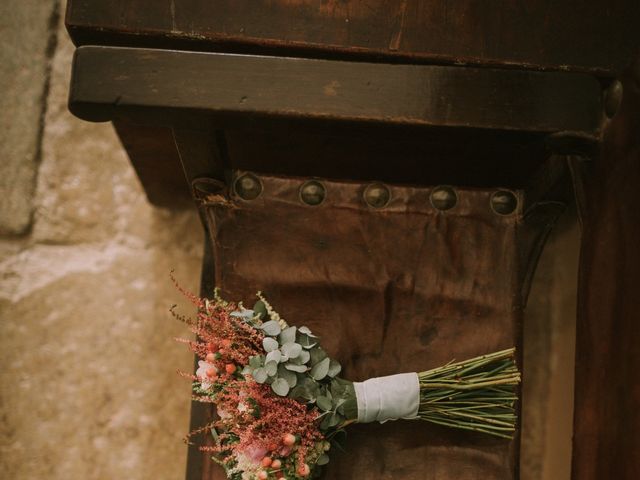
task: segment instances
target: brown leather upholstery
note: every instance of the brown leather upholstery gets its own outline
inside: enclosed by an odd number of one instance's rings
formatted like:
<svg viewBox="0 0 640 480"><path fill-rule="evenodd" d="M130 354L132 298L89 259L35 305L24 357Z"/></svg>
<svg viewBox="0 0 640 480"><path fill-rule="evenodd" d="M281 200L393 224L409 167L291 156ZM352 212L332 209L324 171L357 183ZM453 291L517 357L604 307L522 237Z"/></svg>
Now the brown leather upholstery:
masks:
<svg viewBox="0 0 640 480"><path fill-rule="evenodd" d="M390 185L391 201L380 210L367 206L362 197L367 184L325 181L326 198L319 206L304 205L298 192L305 179L257 175L264 189L257 199L246 201L233 192L202 202L214 248L216 283L228 299L244 299L249 305L255 292L262 289L282 316L291 324L307 325L322 338L324 348L343 364L343 376L358 381L373 376L428 369L455 359L461 359L512 346L521 347L521 318L525 277L545 228L532 228L523 221L523 192L515 192L519 207L510 215L497 215L489 205L493 190L456 189L458 202L451 210L439 211L430 204L430 188ZM456 431L420 422L399 421L378 425L359 425L348 428L347 453L333 452L326 479L384 478L425 480L508 479L517 477L519 440L499 440L480 434ZM204 478L225 478L216 466Z"/></svg>

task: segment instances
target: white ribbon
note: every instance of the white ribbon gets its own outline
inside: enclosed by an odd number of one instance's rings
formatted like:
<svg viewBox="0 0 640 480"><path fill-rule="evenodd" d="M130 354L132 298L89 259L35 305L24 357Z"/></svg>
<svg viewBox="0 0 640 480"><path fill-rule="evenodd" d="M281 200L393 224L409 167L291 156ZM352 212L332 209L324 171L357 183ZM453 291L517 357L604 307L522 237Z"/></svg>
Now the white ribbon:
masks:
<svg viewBox="0 0 640 480"><path fill-rule="evenodd" d="M370 423L376 421L383 423L389 420L406 419L416 418L418 412L420 397L419 393L420 389L418 376L416 372L374 378L361 382L354 382L358 408L358 423Z"/></svg>

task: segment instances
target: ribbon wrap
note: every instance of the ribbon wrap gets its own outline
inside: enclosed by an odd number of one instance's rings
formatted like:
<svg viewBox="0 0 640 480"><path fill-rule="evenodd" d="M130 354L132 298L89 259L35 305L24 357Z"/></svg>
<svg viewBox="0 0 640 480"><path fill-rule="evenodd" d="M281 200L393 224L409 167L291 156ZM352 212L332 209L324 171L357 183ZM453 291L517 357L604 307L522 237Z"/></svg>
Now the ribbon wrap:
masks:
<svg viewBox="0 0 640 480"><path fill-rule="evenodd" d="M412 419L417 417L420 399L420 387L417 373L413 372L369 379L364 382L354 382L358 408L358 423L369 423L377 421L383 423L389 420L406 419Z"/></svg>

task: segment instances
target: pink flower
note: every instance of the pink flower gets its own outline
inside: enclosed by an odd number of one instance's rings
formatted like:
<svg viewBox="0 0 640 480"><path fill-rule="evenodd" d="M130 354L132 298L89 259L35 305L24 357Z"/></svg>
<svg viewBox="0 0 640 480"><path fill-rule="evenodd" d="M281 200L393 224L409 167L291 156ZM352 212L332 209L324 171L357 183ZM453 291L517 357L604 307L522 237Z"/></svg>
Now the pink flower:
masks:
<svg viewBox="0 0 640 480"><path fill-rule="evenodd" d="M243 453L247 458L256 463L260 463L265 456L267 452L266 448L254 445L248 445L243 451Z"/></svg>
<svg viewBox="0 0 640 480"><path fill-rule="evenodd" d="M203 390L207 390L211 388L212 384L207 376L207 372L212 369L217 370L214 364L201 360L197 363L199 367L196 372L196 377L200 380L201 386Z"/></svg>

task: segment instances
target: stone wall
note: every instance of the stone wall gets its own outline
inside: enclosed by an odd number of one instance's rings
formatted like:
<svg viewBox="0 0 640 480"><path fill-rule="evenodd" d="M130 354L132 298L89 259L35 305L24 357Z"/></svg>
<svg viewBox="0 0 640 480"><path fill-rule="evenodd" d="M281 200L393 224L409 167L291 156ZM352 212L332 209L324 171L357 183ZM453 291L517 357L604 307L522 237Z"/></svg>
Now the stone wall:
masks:
<svg viewBox="0 0 640 480"><path fill-rule="evenodd" d="M171 304L180 303L184 312L192 311L170 284L168 274L173 268L185 288L197 290L203 234L195 211L172 212L150 207L111 125L82 122L68 114L66 104L73 47L61 23L64 4L57 0L5 0L0 3L0 36L2 41L0 157L0 478L18 480L45 478L52 480L182 479L187 451L181 440L188 429L190 385L175 373L175 369L191 370L192 356L172 338L189 333L167 313ZM568 215L554 234L541 261L533 288L525 324L525 369L522 480L567 480L570 457L575 286L579 234L574 215Z"/></svg>
<svg viewBox="0 0 640 480"><path fill-rule="evenodd" d="M1 81L0 178L0 366L0 478L9 480L56 479L176 479L184 476L186 449L181 439L188 430L190 383L176 374L176 369L191 370L192 355L172 338L190 333L167 312L172 303L181 303L183 312L193 312L170 283L169 272L173 269L185 288L198 288L203 233L195 211L168 212L150 206L111 125L83 123L69 114L66 105L73 48L60 19L64 5L48 0L4 0L0 6L2 52Z"/></svg>

